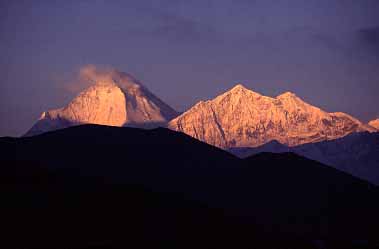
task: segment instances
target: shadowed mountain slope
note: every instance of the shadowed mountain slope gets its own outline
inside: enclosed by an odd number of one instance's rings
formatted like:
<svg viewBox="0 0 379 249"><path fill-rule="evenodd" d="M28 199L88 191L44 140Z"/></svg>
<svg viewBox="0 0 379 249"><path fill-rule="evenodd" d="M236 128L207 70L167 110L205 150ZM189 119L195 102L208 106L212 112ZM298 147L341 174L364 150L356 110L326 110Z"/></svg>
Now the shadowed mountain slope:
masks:
<svg viewBox="0 0 379 249"><path fill-rule="evenodd" d="M362 239L374 244L377 233L379 200L378 189L370 184L321 164L292 154L264 154L242 160L224 151L177 132L162 128L150 130L89 125L83 125L46 133L38 136L22 138L0 138L0 146L3 177L1 188L6 205L1 208L2 223L15 247L57 248L67 246L79 248L101 246L118 248L155 246L159 248L278 248L314 248L313 240L321 240L327 243L337 241L347 243ZM11 239L16 237L26 237L26 242Z"/></svg>
<svg viewBox="0 0 379 249"><path fill-rule="evenodd" d="M263 152L268 152L279 153L291 151L295 153L331 166L335 168L371 182L379 186L379 133L367 133L354 133L342 138L334 140L308 144L292 147L285 146L275 141L273 141L262 146L254 148L230 148L229 151L234 154L242 158Z"/></svg>

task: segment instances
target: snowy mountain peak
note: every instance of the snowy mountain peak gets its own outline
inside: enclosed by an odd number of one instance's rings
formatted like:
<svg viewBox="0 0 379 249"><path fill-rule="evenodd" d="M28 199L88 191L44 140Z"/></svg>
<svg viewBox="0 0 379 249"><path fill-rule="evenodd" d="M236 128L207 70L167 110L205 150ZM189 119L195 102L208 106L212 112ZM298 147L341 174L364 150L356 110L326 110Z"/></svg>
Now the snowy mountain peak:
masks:
<svg viewBox="0 0 379 249"><path fill-rule="evenodd" d="M294 98L298 98L296 94L288 91L286 92L281 94L276 97L277 99L281 99Z"/></svg>
<svg viewBox="0 0 379 249"><path fill-rule="evenodd" d="M245 85L244 87L242 83L237 83L234 87L229 90L232 91L243 91L250 90L245 87Z"/></svg>
<svg viewBox="0 0 379 249"><path fill-rule="evenodd" d="M369 124L370 126L375 128L375 129L379 130L379 118L374 120L373 120L369 122Z"/></svg>
<svg viewBox="0 0 379 249"><path fill-rule="evenodd" d="M241 84L237 84L232 88L224 93L215 98L215 101L236 101L239 99L253 98L255 99L260 98L263 96L261 94L253 91L247 88Z"/></svg>
<svg viewBox="0 0 379 249"><path fill-rule="evenodd" d="M373 131L373 129L354 118L344 113L329 113L322 110L303 101L293 93L289 92L280 95L275 98L261 95L246 88L240 84L238 84L230 90L222 94L211 100L196 105L178 117L169 122L169 128L183 132L205 142L222 148L241 147L255 147L266 143L272 140L276 140L283 144L291 146L318 141L335 139L346 135L353 132L368 131Z"/></svg>
<svg viewBox="0 0 379 249"><path fill-rule="evenodd" d="M26 136L39 134L47 131L54 130L80 124L97 124L115 126L123 126L154 127L165 123L175 117L178 113L153 94L137 80L131 75L115 70L110 70L98 73L91 68L83 73L85 79L93 83L93 85L82 91L65 107L49 111L43 112L38 122L27 132Z"/></svg>

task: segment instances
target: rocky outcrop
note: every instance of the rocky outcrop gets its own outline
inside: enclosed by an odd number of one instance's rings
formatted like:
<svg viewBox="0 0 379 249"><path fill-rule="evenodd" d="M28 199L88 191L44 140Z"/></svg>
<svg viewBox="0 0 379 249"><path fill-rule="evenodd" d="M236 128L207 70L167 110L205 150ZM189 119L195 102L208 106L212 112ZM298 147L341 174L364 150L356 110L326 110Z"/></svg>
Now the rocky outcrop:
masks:
<svg viewBox="0 0 379 249"><path fill-rule="evenodd" d="M294 146L302 144L334 139L345 136L353 132L369 131L373 131L374 129L362 123L358 120L344 113L329 113L311 105L306 103L293 93L287 92L274 98L268 97L252 91L239 84L225 93L211 100L205 101L201 101L186 112L169 122L168 128L178 131L183 132L195 138L221 148L242 147L256 147L273 140L276 140L283 144L290 146Z"/></svg>

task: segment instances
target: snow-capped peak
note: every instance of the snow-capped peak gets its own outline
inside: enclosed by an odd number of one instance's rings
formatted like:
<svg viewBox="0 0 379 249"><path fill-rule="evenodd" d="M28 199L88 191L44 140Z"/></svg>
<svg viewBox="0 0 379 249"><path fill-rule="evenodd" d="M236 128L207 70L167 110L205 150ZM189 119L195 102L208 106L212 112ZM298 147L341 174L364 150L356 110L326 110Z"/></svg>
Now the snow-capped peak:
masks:
<svg viewBox="0 0 379 249"><path fill-rule="evenodd" d="M372 127L373 127L378 130L379 130L379 118L378 118L376 119L375 119L369 122L368 124Z"/></svg>
<svg viewBox="0 0 379 249"><path fill-rule="evenodd" d="M245 87L245 85L244 87L242 83L237 83L235 86L230 89L230 91L238 91L243 90L241 91L250 90Z"/></svg>
<svg viewBox="0 0 379 249"><path fill-rule="evenodd" d="M298 98L296 94L288 91L286 92L281 94L276 97L278 99L294 98Z"/></svg>
<svg viewBox="0 0 379 249"><path fill-rule="evenodd" d="M137 80L131 75L115 70L110 70L102 72L97 72L93 68L85 69L83 75L94 84L81 92L66 106L62 108L45 112L44 111L39 120L26 135L34 135L48 131L79 124L98 124L114 126L120 126L129 125L147 127L153 127L159 124L165 123L175 117L178 113L153 94Z"/></svg>
<svg viewBox="0 0 379 249"><path fill-rule="evenodd" d="M224 101L237 101L238 99L249 98L257 99L263 97L260 93L253 91L247 88L241 84L239 83L229 90L222 94L218 96L213 100L217 102Z"/></svg>
<svg viewBox="0 0 379 249"><path fill-rule="evenodd" d="M293 93L286 92L274 98L262 95L246 88L241 84L237 84L235 87L211 100L207 101L195 106L173 120L169 122L169 128L186 133L198 139L208 143L222 148L239 147L255 147L266 143L272 140L276 140L283 144L291 146L307 143L338 138L353 132L366 131L370 131L374 130L356 119L346 114L340 113L329 113L322 110L305 102Z"/></svg>

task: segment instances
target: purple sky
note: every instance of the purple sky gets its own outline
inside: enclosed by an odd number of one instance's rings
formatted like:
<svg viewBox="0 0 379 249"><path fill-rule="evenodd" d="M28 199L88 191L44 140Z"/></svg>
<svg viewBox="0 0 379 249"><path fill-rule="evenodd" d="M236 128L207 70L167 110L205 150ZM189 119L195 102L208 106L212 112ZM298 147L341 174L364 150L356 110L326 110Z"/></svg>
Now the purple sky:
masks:
<svg viewBox="0 0 379 249"><path fill-rule="evenodd" d="M213 1L201 0L181 1L177 0L71 1L46 0L20 1L0 1L0 136L22 134L31 127L42 111L66 105L77 93L67 90L81 67L88 64L115 68L133 75L140 80L154 93L178 111L183 111L200 100L212 98L231 87L237 82L242 82L246 87L266 95L274 96L286 91L294 92L308 102L329 111L344 111L364 121L379 117L379 0L237 0L231 1L221 0Z"/></svg>

